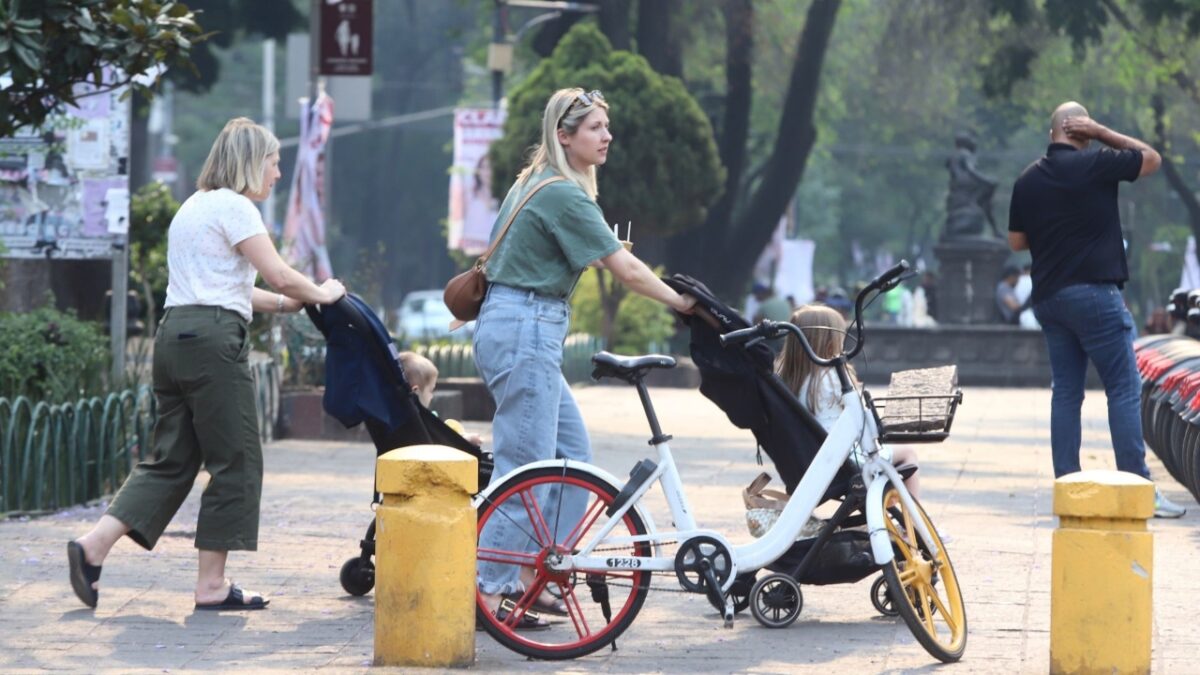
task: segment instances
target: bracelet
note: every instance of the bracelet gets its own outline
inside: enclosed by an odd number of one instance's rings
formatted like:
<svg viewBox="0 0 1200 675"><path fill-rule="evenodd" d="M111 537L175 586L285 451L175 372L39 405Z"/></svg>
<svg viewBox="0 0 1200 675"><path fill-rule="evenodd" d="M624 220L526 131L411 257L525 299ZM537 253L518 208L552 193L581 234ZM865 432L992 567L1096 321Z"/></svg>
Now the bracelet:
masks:
<svg viewBox="0 0 1200 675"><path fill-rule="evenodd" d="M277 294L276 313L282 313L284 309L284 296L281 294Z"/></svg>

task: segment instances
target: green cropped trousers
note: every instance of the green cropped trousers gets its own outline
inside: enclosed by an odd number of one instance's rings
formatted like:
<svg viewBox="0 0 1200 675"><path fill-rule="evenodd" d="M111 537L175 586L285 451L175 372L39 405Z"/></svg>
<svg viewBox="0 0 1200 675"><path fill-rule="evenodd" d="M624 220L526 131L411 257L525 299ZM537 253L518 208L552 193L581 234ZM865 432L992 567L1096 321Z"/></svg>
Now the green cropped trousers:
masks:
<svg viewBox="0 0 1200 675"><path fill-rule="evenodd" d="M201 466L211 476L202 494L194 547L211 551L255 550L257 546L263 463L257 419L255 390L248 364L250 346L247 322L238 312L214 306L180 306L167 309L155 338L152 370L157 412L151 455L136 465L106 512L130 527L129 537L147 549L152 549L192 488Z"/></svg>

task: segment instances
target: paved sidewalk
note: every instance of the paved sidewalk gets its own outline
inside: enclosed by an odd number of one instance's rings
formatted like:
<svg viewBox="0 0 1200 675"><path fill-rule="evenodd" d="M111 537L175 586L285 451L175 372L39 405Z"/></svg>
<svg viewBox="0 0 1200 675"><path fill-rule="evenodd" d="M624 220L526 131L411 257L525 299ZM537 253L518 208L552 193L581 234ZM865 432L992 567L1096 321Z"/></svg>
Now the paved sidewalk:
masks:
<svg viewBox="0 0 1200 675"><path fill-rule="evenodd" d="M368 526L374 451L370 445L283 441L267 447L260 551L230 555L230 573L238 581L273 598L269 610L242 614L194 612L191 594L196 565L192 542L200 488L193 492L155 551L148 554L128 540L119 543L105 566L99 609L87 610L73 596L67 578L64 542L83 533L101 512L100 506L74 509L42 518L0 522L0 673L52 670L98 672L369 670L373 648L373 595L354 599L339 588L338 570ZM947 673L1045 673L1049 662L1049 598L1052 476L1049 464L1049 390L968 389L949 442L919 448L925 505L940 530L953 538L949 546L966 598L970 632L965 658ZM804 611L796 623L784 630L765 630L746 614L728 631L701 596L654 592L615 652L603 651L573 662L530 662L477 633L477 670L488 672L908 672L941 669L918 645L900 620L878 617L867 598L871 577L857 584L804 588ZM729 425L723 414L694 390L657 389L652 392L664 429L675 436L672 445L699 522L730 534L735 543L747 541L739 490L758 472L752 436ZM1200 593L1200 576L1195 573L1200 508L1151 456L1151 468L1168 496L1192 507L1182 520L1152 522L1155 539L1154 672L1195 673L1200 637L1192 628ZM596 462L620 477L648 452L646 423L632 388L592 386L575 390L594 438ZM1084 467L1112 469L1103 392L1090 391L1084 410ZM669 522L660 497L651 509L658 524ZM487 425L471 424L469 429L487 434Z"/></svg>

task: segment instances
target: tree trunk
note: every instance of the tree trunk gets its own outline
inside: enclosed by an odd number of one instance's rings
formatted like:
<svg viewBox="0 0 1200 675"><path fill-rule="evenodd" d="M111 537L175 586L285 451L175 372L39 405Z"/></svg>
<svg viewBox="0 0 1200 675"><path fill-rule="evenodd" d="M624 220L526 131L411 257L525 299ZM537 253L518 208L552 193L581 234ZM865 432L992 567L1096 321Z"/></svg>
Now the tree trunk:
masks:
<svg viewBox="0 0 1200 675"><path fill-rule="evenodd" d="M144 185L150 182L151 173L148 148L150 140L148 128L149 108L150 103L144 96L135 92L132 96L131 103L130 143L129 148L129 177L130 181L129 190L131 195Z"/></svg>
<svg viewBox="0 0 1200 675"><path fill-rule="evenodd" d="M1164 112L1164 102L1160 93L1153 97L1152 104L1154 111L1156 144L1162 154L1162 163L1161 167L1169 185L1180 199L1187 211L1190 229L1197 242L1200 242L1200 202L1172 161L1169 158L1165 129Z"/></svg>
<svg viewBox="0 0 1200 675"><path fill-rule="evenodd" d="M691 273L699 278L704 278L705 270L699 267L701 254L707 242L715 241L730 225L734 206L740 197L745 168L753 93L752 82L755 19L751 0L726 0L723 9L726 26L726 93L722 118L720 122L718 149L721 161L726 170L726 180L723 194L709 209L705 223L691 231L678 234L670 240L668 265L671 271Z"/></svg>
<svg viewBox="0 0 1200 675"><path fill-rule="evenodd" d="M638 0L637 39L638 53L646 58L652 68L662 74L682 78L683 71L682 52L682 32L677 19L682 7L680 0Z"/></svg>
<svg viewBox="0 0 1200 675"><path fill-rule="evenodd" d="M631 39L629 23L631 0L601 0L592 4L599 4L597 16L599 27L616 50L631 50ZM544 58L549 56L562 38L574 24L588 16L584 13L567 11L539 27L531 42L534 52Z"/></svg>
<svg viewBox="0 0 1200 675"><path fill-rule="evenodd" d="M601 336L604 341L604 348L611 351L614 347L616 336L616 317L619 306L628 291L611 273L600 269L595 269L599 294L599 298L602 315L601 322Z"/></svg>
<svg viewBox="0 0 1200 675"><path fill-rule="evenodd" d="M842 0L815 0L809 7L797 50L772 153L765 165L762 180L744 208L736 209L730 226L724 227L712 218L706 223L701 250L688 261L678 261L673 270L692 269L719 295L731 297L741 294L755 261L772 234L798 186L816 138L814 114L823 62Z"/></svg>
<svg viewBox="0 0 1200 675"><path fill-rule="evenodd" d="M632 38L630 30L630 11L632 0L607 0L600 5L600 11L598 15L598 23L601 30L609 40L615 50L631 51L632 47Z"/></svg>

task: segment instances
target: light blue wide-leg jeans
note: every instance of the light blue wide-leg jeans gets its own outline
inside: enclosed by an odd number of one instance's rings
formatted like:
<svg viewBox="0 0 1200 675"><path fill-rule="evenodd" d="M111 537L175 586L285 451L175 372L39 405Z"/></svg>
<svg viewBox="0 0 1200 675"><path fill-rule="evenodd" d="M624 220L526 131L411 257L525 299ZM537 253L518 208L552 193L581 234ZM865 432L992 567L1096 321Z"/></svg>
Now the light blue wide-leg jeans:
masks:
<svg viewBox="0 0 1200 675"><path fill-rule="evenodd" d="M518 467L535 461L559 458L588 462L591 458L591 445L576 403L562 373L563 347L569 323L569 305L565 300L541 296L528 291L492 283L473 333L475 363L497 406L492 428L495 466L492 479L493 483ZM518 499L509 499L492 517L480 536L479 549L533 553L539 550L529 518ZM536 498L547 527L557 530L556 541L560 543L582 517L587 495L576 487L560 492L558 485L537 491ZM481 561L478 566L479 588L484 594L512 593L523 589L517 565Z"/></svg>

